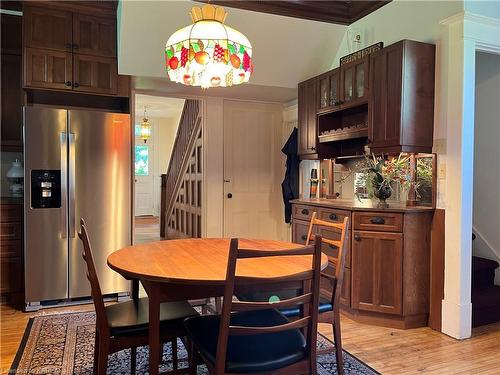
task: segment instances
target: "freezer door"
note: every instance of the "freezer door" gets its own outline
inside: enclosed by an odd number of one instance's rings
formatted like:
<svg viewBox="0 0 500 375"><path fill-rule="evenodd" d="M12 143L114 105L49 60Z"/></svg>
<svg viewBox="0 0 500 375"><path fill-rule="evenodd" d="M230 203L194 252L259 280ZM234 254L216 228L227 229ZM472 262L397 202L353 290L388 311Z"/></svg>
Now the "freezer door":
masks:
<svg viewBox="0 0 500 375"><path fill-rule="evenodd" d="M82 246L77 234L81 217L85 220L89 234L102 293L107 294L129 291L131 284L107 266L107 258L110 253L123 247L130 245L131 233L131 157L132 153L130 120L129 115L90 111L69 110L69 184L68 188L69 202L69 294L71 299L90 295L90 289L86 274L86 269L82 256Z"/></svg>
<svg viewBox="0 0 500 375"><path fill-rule="evenodd" d="M68 218L66 193L67 189L66 179L67 143L67 111L40 107L24 107L24 116L25 214L25 294L26 302L37 302L45 300L64 299L68 297L68 237L67 232Z"/></svg>

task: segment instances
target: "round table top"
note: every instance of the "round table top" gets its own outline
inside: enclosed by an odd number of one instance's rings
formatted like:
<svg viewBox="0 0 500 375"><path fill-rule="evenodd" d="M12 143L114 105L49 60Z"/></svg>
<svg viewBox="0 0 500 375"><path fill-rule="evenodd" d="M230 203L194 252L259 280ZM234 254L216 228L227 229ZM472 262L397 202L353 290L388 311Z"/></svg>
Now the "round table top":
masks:
<svg viewBox="0 0 500 375"><path fill-rule="evenodd" d="M221 284L225 283L230 241L229 239L213 238L209 239L191 239L169 240L146 243L127 247L116 251L109 255L108 260L109 267L127 278L167 282L179 284ZM238 260L236 275L267 278L281 277L293 275L303 272L311 268L312 256L284 256L282 257L275 257L243 259ZM273 250L298 248L303 245L271 240L259 240L239 239L239 248ZM328 263L326 255L322 254L322 268L326 267Z"/></svg>

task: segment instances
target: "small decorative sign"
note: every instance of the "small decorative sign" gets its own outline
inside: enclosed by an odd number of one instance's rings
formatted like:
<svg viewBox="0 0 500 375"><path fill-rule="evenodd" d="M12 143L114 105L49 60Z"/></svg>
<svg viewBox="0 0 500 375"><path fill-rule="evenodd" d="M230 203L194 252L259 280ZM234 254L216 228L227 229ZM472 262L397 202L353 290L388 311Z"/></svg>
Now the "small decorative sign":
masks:
<svg viewBox="0 0 500 375"><path fill-rule="evenodd" d="M356 61L370 54L383 48L383 42L379 42L372 45L355 52L340 58L340 66L344 65L351 62Z"/></svg>

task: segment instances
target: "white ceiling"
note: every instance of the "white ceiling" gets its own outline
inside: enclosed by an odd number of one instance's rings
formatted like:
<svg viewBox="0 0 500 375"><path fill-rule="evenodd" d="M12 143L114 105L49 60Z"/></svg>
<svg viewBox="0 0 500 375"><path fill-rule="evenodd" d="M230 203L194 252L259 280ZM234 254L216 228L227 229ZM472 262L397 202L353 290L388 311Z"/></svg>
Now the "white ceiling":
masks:
<svg viewBox="0 0 500 375"><path fill-rule="evenodd" d="M184 99L170 98L160 96L156 96L137 94L135 97L135 114L137 118L142 118L144 113L144 107L147 106L147 117L172 118L178 118L182 111L185 101Z"/></svg>
<svg viewBox="0 0 500 375"><path fill-rule="evenodd" d="M255 70L249 84L261 86L285 88L296 90L297 83L327 70L331 67L337 51L346 30L344 26L235 9L226 8L229 14L225 23L246 35L252 43ZM169 36L178 29L191 23L189 12L192 6L201 4L188 1L120 1L119 12L119 73L142 77L166 78L164 66L164 45Z"/></svg>

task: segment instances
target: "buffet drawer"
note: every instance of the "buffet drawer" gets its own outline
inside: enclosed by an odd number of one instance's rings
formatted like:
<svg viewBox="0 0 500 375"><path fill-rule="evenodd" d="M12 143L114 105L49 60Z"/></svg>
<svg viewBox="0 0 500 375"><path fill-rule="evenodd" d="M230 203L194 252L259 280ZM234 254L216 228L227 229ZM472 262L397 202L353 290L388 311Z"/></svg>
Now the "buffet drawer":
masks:
<svg viewBox="0 0 500 375"><path fill-rule="evenodd" d="M355 230L373 231L392 232L402 232L403 226L403 215L399 213L371 212L353 212L353 226Z"/></svg>
<svg viewBox="0 0 500 375"><path fill-rule="evenodd" d="M293 204L293 208L292 213L293 218L296 219L304 220L309 222L312 216L313 212L318 212L318 208L317 207L304 205Z"/></svg>
<svg viewBox="0 0 500 375"><path fill-rule="evenodd" d="M343 222L345 217L351 218L350 217L350 213L349 211L334 209L320 208L318 214L318 218L325 221L336 222Z"/></svg>

